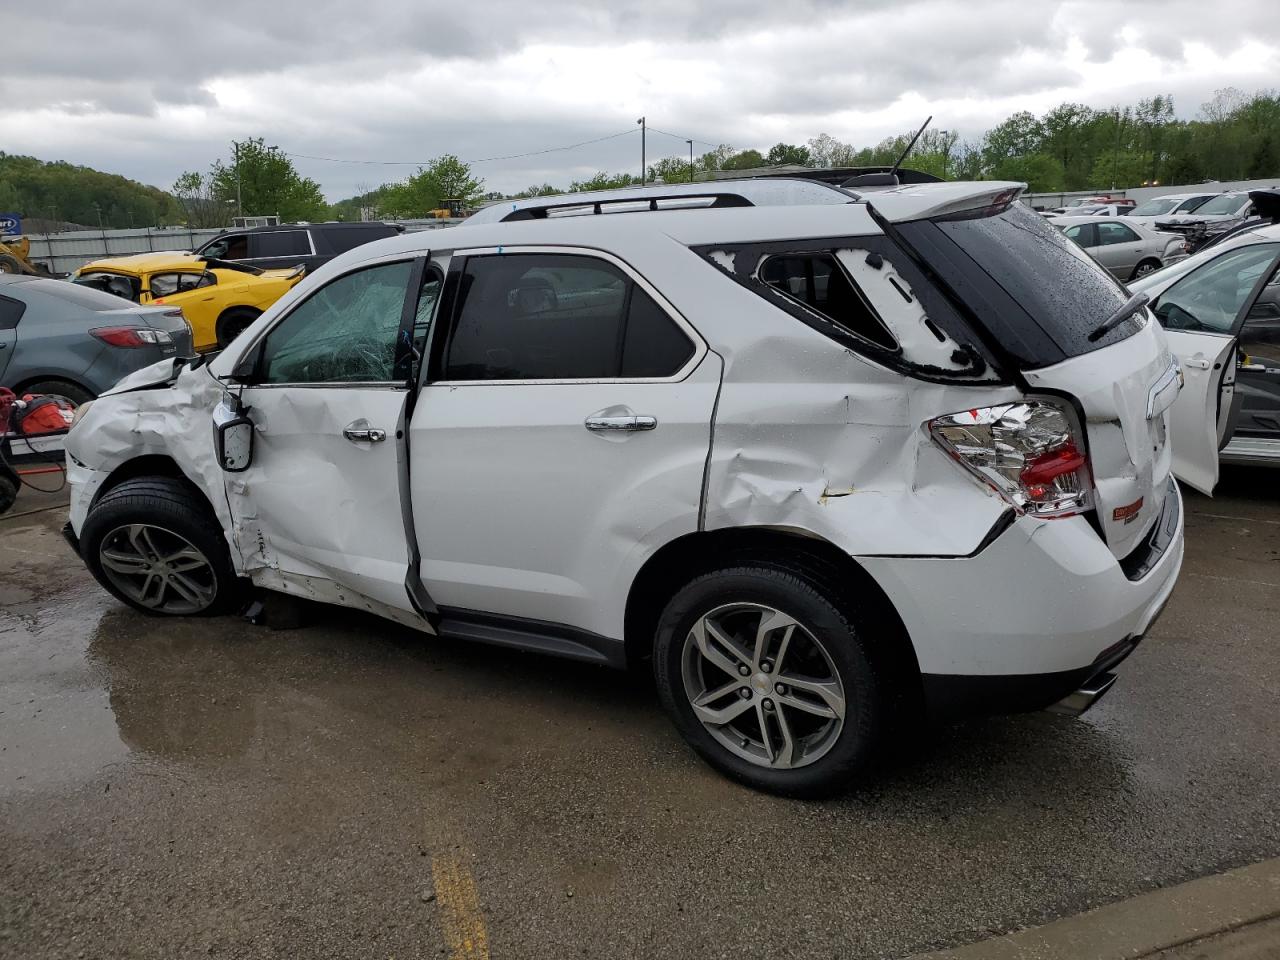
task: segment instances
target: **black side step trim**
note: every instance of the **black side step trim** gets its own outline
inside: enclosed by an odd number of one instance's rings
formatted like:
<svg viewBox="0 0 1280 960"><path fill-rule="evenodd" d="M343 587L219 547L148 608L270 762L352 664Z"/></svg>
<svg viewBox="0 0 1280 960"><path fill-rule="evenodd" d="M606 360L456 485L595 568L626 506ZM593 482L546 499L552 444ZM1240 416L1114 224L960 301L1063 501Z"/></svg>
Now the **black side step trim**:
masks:
<svg viewBox="0 0 1280 960"><path fill-rule="evenodd" d="M532 619L491 614L458 608L440 607L437 633L443 637L476 642L546 654L621 669L626 669L624 642L567 625Z"/></svg>

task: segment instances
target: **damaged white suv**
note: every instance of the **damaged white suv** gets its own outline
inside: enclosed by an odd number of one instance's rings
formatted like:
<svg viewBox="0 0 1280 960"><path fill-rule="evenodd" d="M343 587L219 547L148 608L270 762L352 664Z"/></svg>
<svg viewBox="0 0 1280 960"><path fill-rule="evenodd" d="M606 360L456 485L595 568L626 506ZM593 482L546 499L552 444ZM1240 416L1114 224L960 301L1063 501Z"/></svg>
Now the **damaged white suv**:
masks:
<svg viewBox="0 0 1280 960"><path fill-rule="evenodd" d="M870 190L775 178L532 199L490 208L456 229L404 235L359 247L330 262L272 307L215 359L151 367L88 406L67 440L72 496L69 536L100 583L125 603L155 614L205 614L237 610L250 586L370 611L429 633L534 650L617 667L650 660L662 701L689 744L724 773L774 792L810 796L840 788L866 764L902 715L1085 708L1105 690L1171 594L1182 559L1183 524L1168 435L1182 374L1151 314L1071 242L1016 200L1020 184L924 183ZM1194 415L1180 456L1217 466L1209 410L1220 383L1178 401Z"/></svg>

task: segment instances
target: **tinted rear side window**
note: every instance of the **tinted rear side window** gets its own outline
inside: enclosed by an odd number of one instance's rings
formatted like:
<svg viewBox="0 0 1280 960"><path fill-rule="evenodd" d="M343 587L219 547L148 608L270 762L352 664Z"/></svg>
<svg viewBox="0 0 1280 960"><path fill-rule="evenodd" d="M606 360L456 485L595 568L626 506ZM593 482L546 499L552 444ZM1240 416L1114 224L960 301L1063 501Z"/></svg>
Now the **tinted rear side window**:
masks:
<svg viewBox="0 0 1280 960"><path fill-rule="evenodd" d="M442 377L451 380L561 380L667 376L676 373L694 350L685 334L618 267L597 258L576 255L516 254L468 258L461 279L456 320L448 342Z"/></svg>
<svg viewBox="0 0 1280 960"><path fill-rule="evenodd" d="M293 230L269 232L253 235L251 242L252 256L263 258L297 256L309 256L311 252L310 242L306 230Z"/></svg>
<svg viewBox="0 0 1280 960"><path fill-rule="evenodd" d="M388 237L397 235L395 228L384 224L371 224L367 226L349 227L324 231L323 236L334 253L340 254L363 244Z"/></svg>
<svg viewBox="0 0 1280 960"><path fill-rule="evenodd" d="M23 302L0 296L0 330L8 330L16 327L26 308Z"/></svg>
<svg viewBox="0 0 1280 960"><path fill-rule="evenodd" d="M994 215L985 210L896 225L894 230L921 259L939 275L987 332L1024 367L1045 366L1119 342L1136 333L1138 321L1125 322L1094 343L1087 336L1128 299L1125 290L1078 246L1025 205L1016 202Z"/></svg>

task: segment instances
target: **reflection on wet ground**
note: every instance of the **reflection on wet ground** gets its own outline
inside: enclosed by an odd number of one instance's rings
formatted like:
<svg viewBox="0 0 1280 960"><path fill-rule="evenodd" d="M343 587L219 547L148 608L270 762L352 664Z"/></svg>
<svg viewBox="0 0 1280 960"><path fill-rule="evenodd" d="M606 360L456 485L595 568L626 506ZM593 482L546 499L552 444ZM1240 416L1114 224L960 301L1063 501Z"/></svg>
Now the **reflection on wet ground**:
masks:
<svg viewBox="0 0 1280 960"><path fill-rule="evenodd" d="M302 631L272 632L232 619L171 621L140 616L113 603L68 557L56 511L0 523L0 955L436 956L450 940L434 891L432 865L444 857L472 874L494 956L892 956L1034 922L1217 869L1280 853L1277 633L1280 517L1272 477L1239 472L1215 501L1189 495L1187 568L1167 614L1126 667L1118 688L1082 721L1035 715L951 726L900 752L880 775L836 802L796 803L752 793L716 777L684 749L643 682L577 664L439 641L357 614L331 610Z"/></svg>

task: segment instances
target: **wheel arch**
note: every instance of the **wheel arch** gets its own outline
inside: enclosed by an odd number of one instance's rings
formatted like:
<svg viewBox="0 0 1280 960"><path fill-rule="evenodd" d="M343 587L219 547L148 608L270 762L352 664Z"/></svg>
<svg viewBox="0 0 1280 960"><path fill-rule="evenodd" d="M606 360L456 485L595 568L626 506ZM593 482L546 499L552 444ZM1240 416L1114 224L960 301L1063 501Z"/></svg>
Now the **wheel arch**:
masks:
<svg viewBox="0 0 1280 960"><path fill-rule="evenodd" d="M30 387L43 381L54 381L64 383L89 393L92 397L97 397L99 392L74 375L62 370L45 370L40 372L30 373L26 375L12 387L13 391L20 396Z"/></svg>
<svg viewBox="0 0 1280 960"><path fill-rule="evenodd" d="M113 469L94 494L90 509L97 504L104 494L128 480L151 476L172 478L181 481L198 494L212 516L216 517L217 513L203 488L188 477L173 458L165 454L143 454L125 461Z"/></svg>
<svg viewBox="0 0 1280 960"><path fill-rule="evenodd" d="M794 529L774 527L737 527L686 534L664 545L648 558L631 583L625 610L624 635L627 663L633 666L651 659L655 632L662 609L679 588L698 575L723 567L754 563L799 575L841 602L853 604L879 628L876 633L887 639L880 648L886 668L905 684L900 689L917 696L920 692L920 670L909 634L892 603L876 581L855 559L827 540Z"/></svg>

